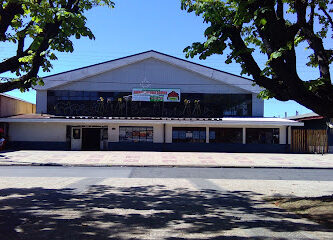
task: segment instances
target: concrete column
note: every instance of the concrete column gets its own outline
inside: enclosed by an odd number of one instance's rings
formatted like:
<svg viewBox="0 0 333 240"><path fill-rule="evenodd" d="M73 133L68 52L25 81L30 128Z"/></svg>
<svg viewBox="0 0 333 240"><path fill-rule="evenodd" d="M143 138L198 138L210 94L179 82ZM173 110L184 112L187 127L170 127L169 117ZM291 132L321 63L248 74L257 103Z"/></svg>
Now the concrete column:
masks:
<svg viewBox="0 0 333 240"><path fill-rule="evenodd" d="M163 143L164 141L165 136L164 135L164 129L163 124L155 124L157 125L153 125L153 142L156 143Z"/></svg>
<svg viewBox="0 0 333 240"><path fill-rule="evenodd" d="M114 125L109 125L108 128L108 141L111 142L119 142L119 125L113 124Z"/></svg>
<svg viewBox="0 0 333 240"><path fill-rule="evenodd" d="M288 144L291 144L292 134L292 130L291 132L292 127L290 125L288 128Z"/></svg>
<svg viewBox="0 0 333 240"><path fill-rule="evenodd" d="M45 90L37 90L36 93L36 113L47 113L47 91Z"/></svg>
<svg viewBox="0 0 333 240"><path fill-rule="evenodd" d="M286 140L287 136L286 133L287 135L287 130L285 126L281 127L279 129L280 134L279 135L279 144L287 144Z"/></svg>
<svg viewBox="0 0 333 240"><path fill-rule="evenodd" d="M165 139L166 143L172 143L172 125L166 124L166 130L165 135L166 133Z"/></svg>
<svg viewBox="0 0 333 240"><path fill-rule="evenodd" d="M243 140L242 138L243 142L242 140L243 144L246 144L246 129L244 126L243 131Z"/></svg>
<svg viewBox="0 0 333 240"><path fill-rule="evenodd" d="M206 143L209 143L209 127L206 127Z"/></svg>

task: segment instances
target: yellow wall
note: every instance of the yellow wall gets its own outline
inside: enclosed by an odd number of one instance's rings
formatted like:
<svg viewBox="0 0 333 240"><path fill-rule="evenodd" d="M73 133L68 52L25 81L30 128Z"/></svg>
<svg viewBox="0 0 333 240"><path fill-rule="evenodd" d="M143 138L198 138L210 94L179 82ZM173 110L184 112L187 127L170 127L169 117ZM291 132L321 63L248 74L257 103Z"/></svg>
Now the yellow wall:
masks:
<svg viewBox="0 0 333 240"><path fill-rule="evenodd" d="M0 117L4 117L22 114L27 114L36 113L36 105L28 102L22 101L21 100L5 96L6 95L0 95Z"/></svg>

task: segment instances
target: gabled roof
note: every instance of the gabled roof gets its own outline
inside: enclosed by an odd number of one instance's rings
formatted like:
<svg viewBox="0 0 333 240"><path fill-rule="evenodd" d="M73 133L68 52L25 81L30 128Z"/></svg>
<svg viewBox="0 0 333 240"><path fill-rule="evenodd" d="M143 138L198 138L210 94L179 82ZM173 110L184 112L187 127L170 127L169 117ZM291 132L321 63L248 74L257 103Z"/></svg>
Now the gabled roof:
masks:
<svg viewBox="0 0 333 240"><path fill-rule="evenodd" d="M253 82L251 79L232 74L196 63L172 56L152 50L108 61L88 66L48 76L43 78L45 85L43 86L35 86L35 90L45 90L63 85L100 74L119 68L151 58L158 60L201 75L209 78L232 86L234 85L241 89L255 93L261 92L261 88L258 86L252 86Z"/></svg>

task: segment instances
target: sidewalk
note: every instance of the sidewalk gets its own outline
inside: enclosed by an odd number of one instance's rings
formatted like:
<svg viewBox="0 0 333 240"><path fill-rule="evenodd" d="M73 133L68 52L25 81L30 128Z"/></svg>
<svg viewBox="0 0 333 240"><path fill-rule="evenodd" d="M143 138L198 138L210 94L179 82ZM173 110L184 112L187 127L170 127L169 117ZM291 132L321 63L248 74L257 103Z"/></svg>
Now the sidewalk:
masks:
<svg viewBox="0 0 333 240"><path fill-rule="evenodd" d="M319 155L321 154L274 154L252 153L205 153L183 152L138 152L132 151L130 152L122 151L42 151L20 150L22 151L4 152L0 152L0 166L17 165L48 165L71 166L139 166L154 166L177 167L257 167L292 168L333 168L333 154Z"/></svg>

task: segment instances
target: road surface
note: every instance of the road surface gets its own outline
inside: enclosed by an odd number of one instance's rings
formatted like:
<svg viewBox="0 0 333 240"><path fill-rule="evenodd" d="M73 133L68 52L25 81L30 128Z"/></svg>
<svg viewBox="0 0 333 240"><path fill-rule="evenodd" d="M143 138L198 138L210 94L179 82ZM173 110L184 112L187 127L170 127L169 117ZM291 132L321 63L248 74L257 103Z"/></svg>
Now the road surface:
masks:
<svg viewBox="0 0 333 240"><path fill-rule="evenodd" d="M169 240L182 239L310 239L333 239L333 231L315 223L298 217L282 210L264 200L268 196L282 195L305 196L319 196L333 193L333 171L328 169L288 169L214 168L163 168L113 167L109 168L91 167L22 167L0 167L0 239L93 239L165 239Z"/></svg>

